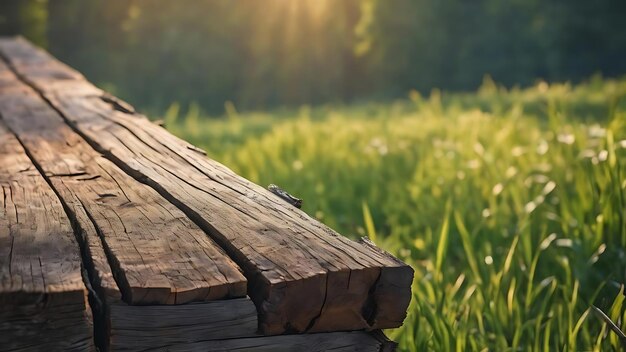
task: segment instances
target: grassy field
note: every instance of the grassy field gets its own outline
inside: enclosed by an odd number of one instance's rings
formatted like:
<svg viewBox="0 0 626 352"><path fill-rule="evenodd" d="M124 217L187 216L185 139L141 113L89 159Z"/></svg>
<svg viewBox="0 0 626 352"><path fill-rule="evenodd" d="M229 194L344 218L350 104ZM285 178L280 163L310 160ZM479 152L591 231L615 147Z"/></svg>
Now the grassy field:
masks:
<svg viewBox="0 0 626 352"><path fill-rule="evenodd" d="M413 299L404 327L387 332L407 351L522 350L621 350L620 339L590 306L595 305L622 329L626 329L626 307L623 285L626 280L626 80L604 80L597 77L581 85L539 83L532 88L505 90L487 79L479 91L471 94L448 94L434 91L426 98L413 91L405 100L386 104L357 104L353 106L326 106L288 111L240 114L227 104L228 115L220 119L207 119L193 106L183 115L174 104L165 117L167 127L176 134L207 150L209 154L245 177L264 186L272 182L304 200L303 210L353 239L365 235L415 268Z"/></svg>

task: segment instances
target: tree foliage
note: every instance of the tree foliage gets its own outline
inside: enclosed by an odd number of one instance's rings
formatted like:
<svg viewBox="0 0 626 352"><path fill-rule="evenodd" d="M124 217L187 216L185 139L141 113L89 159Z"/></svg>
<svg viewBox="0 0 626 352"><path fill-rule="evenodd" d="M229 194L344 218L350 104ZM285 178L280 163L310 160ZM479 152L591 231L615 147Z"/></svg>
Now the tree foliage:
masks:
<svg viewBox="0 0 626 352"><path fill-rule="evenodd" d="M475 89L487 73L506 86L531 84L537 79L577 81L599 71L610 77L626 73L626 20L626 2L615 0L582 1L578 0L480 0L472 1L450 0L344 0L340 1L324 0L182 0L178 1L158 0L4 0L0 6L0 34L20 33L35 41L97 82L143 108L160 111L176 100L186 106L194 102L209 112L221 112L226 101L232 101L238 108L255 109L278 106L350 101L355 99L399 97L414 89L425 93L434 87L453 90Z"/></svg>

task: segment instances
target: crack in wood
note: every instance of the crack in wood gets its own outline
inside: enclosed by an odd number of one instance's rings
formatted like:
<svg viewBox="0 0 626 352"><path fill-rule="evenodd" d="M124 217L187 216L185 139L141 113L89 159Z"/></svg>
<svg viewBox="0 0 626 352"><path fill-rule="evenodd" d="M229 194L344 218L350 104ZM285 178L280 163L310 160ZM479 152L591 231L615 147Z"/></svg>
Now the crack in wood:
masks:
<svg viewBox="0 0 626 352"><path fill-rule="evenodd" d="M13 195L13 189L10 185L9 188L9 196L10 200L13 205L16 222L17 223L19 223L19 212L16 203L14 202Z"/></svg>
<svg viewBox="0 0 626 352"><path fill-rule="evenodd" d="M83 171L79 172L61 173L50 173L46 175L49 177L68 177L83 176L87 174L87 172Z"/></svg>
<svg viewBox="0 0 626 352"><path fill-rule="evenodd" d="M103 93L99 98L104 102L109 104L112 106L114 110L129 114L135 114L135 111L133 107L129 104L116 97L111 95L107 93Z"/></svg>
<svg viewBox="0 0 626 352"><path fill-rule="evenodd" d="M9 275L12 280L12 269L13 255L13 251L14 247L15 237L12 232L13 231L10 231L11 241L10 251L9 254L8 262Z"/></svg>
<svg viewBox="0 0 626 352"><path fill-rule="evenodd" d="M77 201L81 204L81 209L86 215L97 234L105 251L109 265L112 271L113 275L122 295L122 299L128 302L131 294L131 288L123 270L122 270L118 259L108 245L102 231L93 217L81 199L77 198Z"/></svg>
<svg viewBox="0 0 626 352"><path fill-rule="evenodd" d="M70 221L76 241L79 247L79 251L81 260L81 266L87 268L87 275L83 277L83 283L87 288L87 285L91 286L96 284L93 275L89 273L89 268L93 269L93 263L86 247L84 239L80 234L81 230L76 227L77 223L72 213L67 205L60 196L52 185L51 181L45 174L40 166L26 147L23 142L8 125L4 125L7 129L14 137L23 149L25 154L43 179L48 185L58 199ZM102 344L102 338L100 338L102 322L103 318L99 311L91 304L88 306L92 309L93 323L93 330L96 346L102 346L105 351L107 347ZM92 301L103 302L99 297L96 296L92 297ZM11 189L9 186L11 203L13 198ZM41 258L38 259L41 267ZM93 293L97 292L94 289ZM16 214L17 216L17 207L16 209ZM13 241L12 246L13 249Z"/></svg>

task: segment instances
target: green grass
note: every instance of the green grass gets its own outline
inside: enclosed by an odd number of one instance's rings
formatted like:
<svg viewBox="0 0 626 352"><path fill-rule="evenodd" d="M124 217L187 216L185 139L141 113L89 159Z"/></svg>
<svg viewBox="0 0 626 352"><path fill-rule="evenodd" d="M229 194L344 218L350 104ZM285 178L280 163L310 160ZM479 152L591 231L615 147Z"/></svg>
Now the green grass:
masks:
<svg viewBox="0 0 626 352"><path fill-rule="evenodd" d="M387 332L406 351L523 350L621 350L619 338L591 308L593 303L623 330L626 326L626 308L623 285L626 281L626 169L626 80L603 80L597 77L579 86L539 84L533 88L506 90L487 80L478 92L470 94L433 93L425 99L413 91L407 100L386 104L364 104L260 113L238 114L231 105L228 116L221 119L206 119L194 108L179 118L176 105L166 115L166 125L172 132L207 150L210 155L261 186L274 183L304 200L303 210L350 237L367 235L379 245L416 268L412 302L404 327Z"/></svg>

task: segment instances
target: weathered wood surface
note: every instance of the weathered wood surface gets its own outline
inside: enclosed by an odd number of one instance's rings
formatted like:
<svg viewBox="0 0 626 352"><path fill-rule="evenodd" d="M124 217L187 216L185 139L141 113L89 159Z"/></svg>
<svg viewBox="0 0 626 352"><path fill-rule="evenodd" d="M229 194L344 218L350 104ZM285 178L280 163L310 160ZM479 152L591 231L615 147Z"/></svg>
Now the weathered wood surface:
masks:
<svg viewBox="0 0 626 352"><path fill-rule="evenodd" d="M111 351L170 350L176 346L211 340L228 339L257 336L258 323L256 309L251 300L247 298L240 298L179 305L164 305L134 306L121 303L115 303L110 306L110 347Z"/></svg>
<svg viewBox="0 0 626 352"><path fill-rule="evenodd" d="M149 187L128 176L94 150L66 125L62 118L32 89L20 81L4 64L0 62L0 116L25 147L35 164L29 172L37 174L45 185L44 176L57 193L89 249L89 257L95 253L90 272L101 306L94 304L99 325L99 345L109 347L113 350L135 350L140 346L157 348L175 343L183 337L185 342L206 340L211 329L224 331L223 337L253 336L257 327L256 310L248 298L225 301L218 304L196 304L192 308L180 304L195 301L210 301L223 298L244 297L246 293L246 281L239 268L212 240L179 210ZM133 307L127 304L179 304L168 308L145 306ZM150 323L156 319L160 319L162 329L152 329ZM223 312L227 307L236 322L224 318ZM188 329L180 320L192 321L196 329ZM157 331L162 333L148 341L144 336ZM157 312L168 312L168 318L158 317ZM7 160L13 168L23 166ZM67 230L73 236L69 223L66 219ZM136 314L138 308L145 308L140 315ZM45 244L39 243L40 249L45 251ZM45 175L39 175L37 168Z"/></svg>
<svg viewBox="0 0 626 352"><path fill-rule="evenodd" d="M232 297L242 297L246 295L246 281L237 265L202 231L179 210L149 187L136 181L94 150L64 122L62 118L34 91L14 77L14 83L7 89L0 88L0 115L26 148L64 202L73 213L78 209L85 212L102 240L109 263L122 294L122 299L129 304L178 304L195 301L204 301Z"/></svg>
<svg viewBox="0 0 626 352"><path fill-rule="evenodd" d="M57 197L33 165L18 141L0 121L0 205L0 351L64 350L73 351L93 351L91 312L87 304L87 290L82 278L80 250L69 221Z"/></svg>
<svg viewBox="0 0 626 352"><path fill-rule="evenodd" d="M410 267L373 246L348 240L266 190L238 176L222 165L205 157L202 151L173 136L134 112L133 108L109 96L85 80L79 73L60 63L46 53L19 39L0 40L0 54L22 78L35 88L92 147L136 179L147 184L180 209L219 244L242 267L249 282L248 292L257 306L262 331L267 334L294 332L389 328L401 325L410 299L410 288L413 272Z"/></svg>
<svg viewBox="0 0 626 352"><path fill-rule="evenodd" d="M293 335L267 336L251 338L216 340L168 346L167 351L176 352L225 352L229 351L246 352L322 352L326 351L345 352L384 352L393 350L394 346L389 346L385 341L365 332L356 331L354 332L336 332Z"/></svg>

